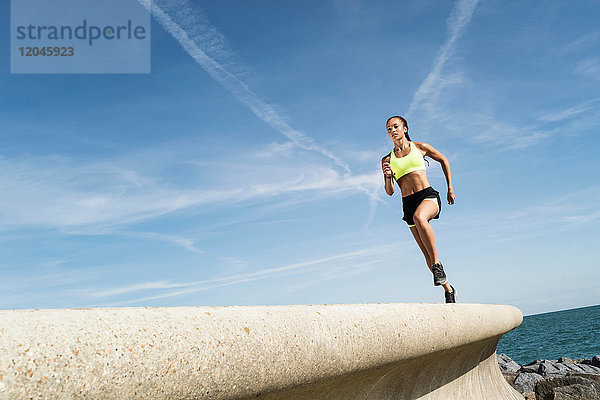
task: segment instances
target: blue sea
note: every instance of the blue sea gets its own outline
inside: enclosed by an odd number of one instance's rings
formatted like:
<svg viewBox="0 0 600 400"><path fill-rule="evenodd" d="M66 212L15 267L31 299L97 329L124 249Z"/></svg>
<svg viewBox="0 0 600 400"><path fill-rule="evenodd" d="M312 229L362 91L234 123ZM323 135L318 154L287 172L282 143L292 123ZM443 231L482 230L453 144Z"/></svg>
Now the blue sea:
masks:
<svg viewBox="0 0 600 400"><path fill-rule="evenodd" d="M574 359L581 358L591 358L596 355L600 355L600 305L534 315L524 317L523 323L516 329L504 335L499 342L497 348L497 354L505 353L521 366L537 359L557 359L562 356Z"/></svg>

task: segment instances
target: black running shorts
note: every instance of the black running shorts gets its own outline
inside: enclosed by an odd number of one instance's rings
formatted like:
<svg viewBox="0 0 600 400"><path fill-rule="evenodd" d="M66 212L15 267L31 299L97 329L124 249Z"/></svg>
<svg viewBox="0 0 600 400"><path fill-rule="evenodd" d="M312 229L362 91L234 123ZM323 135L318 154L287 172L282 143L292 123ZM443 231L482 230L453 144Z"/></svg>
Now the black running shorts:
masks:
<svg viewBox="0 0 600 400"><path fill-rule="evenodd" d="M441 202L439 194L436 190L429 186L429 187L402 198L402 202L404 215L402 219L408 223L409 227L415 226L413 218L414 214L416 210L423 200L428 198L437 199L438 207L438 213L432 219L438 219L441 211Z"/></svg>

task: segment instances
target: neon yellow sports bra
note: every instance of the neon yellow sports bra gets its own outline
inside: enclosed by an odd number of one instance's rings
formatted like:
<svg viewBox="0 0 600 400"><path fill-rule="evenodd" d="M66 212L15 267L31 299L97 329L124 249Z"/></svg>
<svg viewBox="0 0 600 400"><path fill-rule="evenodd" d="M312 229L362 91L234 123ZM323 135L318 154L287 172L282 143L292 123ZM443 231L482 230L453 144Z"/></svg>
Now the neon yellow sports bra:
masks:
<svg viewBox="0 0 600 400"><path fill-rule="evenodd" d="M406 156L399 158L396 157L393 149L390 154L390 166L392 170L395 181L396 180L409 173L419 170L426 170L423 156L414 143L411 141L409 142L410 150Z"/></svg>

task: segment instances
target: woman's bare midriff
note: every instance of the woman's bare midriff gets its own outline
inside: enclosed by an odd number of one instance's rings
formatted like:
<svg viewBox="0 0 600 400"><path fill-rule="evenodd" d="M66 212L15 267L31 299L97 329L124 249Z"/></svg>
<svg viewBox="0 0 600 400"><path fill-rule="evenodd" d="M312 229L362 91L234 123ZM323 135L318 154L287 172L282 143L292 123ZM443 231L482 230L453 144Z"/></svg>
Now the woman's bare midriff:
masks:
<svg viewBox="0 0 600 400"><path fill-rule="evenodd" d="M422 170L418 170L420 171L415 171L401 177L397 182L401 190L402 198L412 194L424 189L430 186L426 175L426 171Z"/></svg>

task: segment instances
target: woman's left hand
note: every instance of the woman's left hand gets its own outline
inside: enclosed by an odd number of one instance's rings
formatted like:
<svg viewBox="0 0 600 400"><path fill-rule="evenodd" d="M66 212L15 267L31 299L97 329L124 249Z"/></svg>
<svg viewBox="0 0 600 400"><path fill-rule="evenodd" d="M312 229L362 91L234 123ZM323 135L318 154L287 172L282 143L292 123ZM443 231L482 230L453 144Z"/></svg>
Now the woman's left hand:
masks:
<svg viewBox="0 0 600 400"><path fill-rule="evenodd" d="M452 204L451 205L455 203L455 197L454 192L452 188L449 188L448 191L447 196L448 204Z"/></svg>

